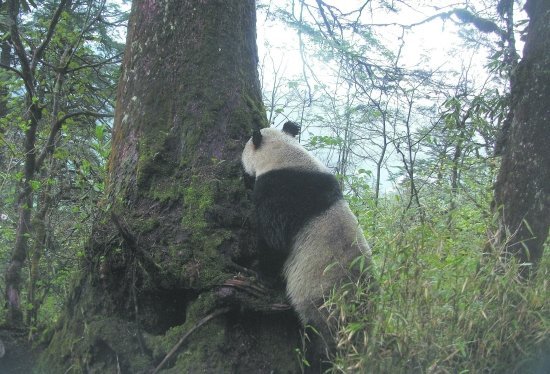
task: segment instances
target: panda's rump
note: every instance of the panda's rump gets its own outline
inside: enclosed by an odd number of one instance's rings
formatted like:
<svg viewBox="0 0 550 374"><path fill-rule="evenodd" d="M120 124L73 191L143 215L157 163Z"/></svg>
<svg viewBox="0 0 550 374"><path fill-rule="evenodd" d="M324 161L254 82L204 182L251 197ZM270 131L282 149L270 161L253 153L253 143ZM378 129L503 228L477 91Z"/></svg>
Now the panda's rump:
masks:
<svg viewBox="0 0 550 374"><path fill-rule="evenodd" d="M325 297L331 292L332 288L350 280L356 279L349 268L351 262L361 254L369 255L369 248L358 224L357 220L344 200L339 200L323 213L309 221L296 236L292 246L292 251L285 264L284 274L287 282L287 293L293 305L304 304L309 304Z"/></svg>

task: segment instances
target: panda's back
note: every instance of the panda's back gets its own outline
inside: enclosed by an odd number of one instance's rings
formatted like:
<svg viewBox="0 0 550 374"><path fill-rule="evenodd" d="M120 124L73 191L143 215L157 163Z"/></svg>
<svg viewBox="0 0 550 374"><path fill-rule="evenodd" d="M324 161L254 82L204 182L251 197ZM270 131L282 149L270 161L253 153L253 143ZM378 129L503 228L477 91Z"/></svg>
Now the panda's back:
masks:
<svg viewBox="0 0 550 374"><path fill-rule="evenodd" d="M332 174L319 171L307 171L287 168L283 169L273 170L258 176L255 184L253 196L256 208L257 219L261 233L269 246L280 251L289 252L293 241L297 233L302 229L314 218L325 212L334 204L343 198L338 182Z"/></svg>

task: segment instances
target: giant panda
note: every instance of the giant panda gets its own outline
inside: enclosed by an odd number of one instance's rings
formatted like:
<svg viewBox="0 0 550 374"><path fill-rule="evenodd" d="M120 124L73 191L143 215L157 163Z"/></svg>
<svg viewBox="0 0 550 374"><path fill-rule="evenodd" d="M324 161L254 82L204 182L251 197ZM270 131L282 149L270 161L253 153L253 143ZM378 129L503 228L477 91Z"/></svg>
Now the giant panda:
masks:
<svg viewBox="0 0 550 374"><path fill-rule="evenodd" d="M362 253L370 263L370 250L356 219L343 196L337 180L324 165L304 148L296 138L300 129L295 123L287 122L281 131L272 128L256 129L252 137L246 144L242 154L242 163L246 177L254 179L252 197L254 204L259 235L268 246L267 251L272 251L282 258L282 273L286 286L286 292L291 305L297 313L304 327L311 326L316 332L308 335L311 343L306 353L311 372L319 372L321 367L326 367L322 362L334 352L335 344L333 339L334 325L329 322L327 313L320 310L321 305L334 287L355 280L358 275L349 265Z"/></svg>

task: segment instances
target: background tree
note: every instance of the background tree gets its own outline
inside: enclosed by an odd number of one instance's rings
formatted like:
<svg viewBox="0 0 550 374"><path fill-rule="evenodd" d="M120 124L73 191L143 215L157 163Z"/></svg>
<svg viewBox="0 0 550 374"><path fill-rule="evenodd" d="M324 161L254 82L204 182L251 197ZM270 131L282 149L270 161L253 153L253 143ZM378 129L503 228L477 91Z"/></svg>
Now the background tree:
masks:
<svg viewBox="0 0 550 374"><path fill-rule="evenodd" d="M81 370L143 372L157 365L183 334L219 307L220 300L240 300L234 287L238 282L230 281L237 272L253 265L257 254L248 218L250 205L241 180L240 154L253 126L265 122L257 70L254 1L214 2L167 0L154 2L142 0L133 2L122 74L119 86L111 155L109 165L104 217L94 228L92 238L86 249L86 265L67 307L62 324L55 332L42 360L43 367L56 372L77 367ZM277 370L295 372L297 367L294 350L298 345L298 325L292 314L266 315L253 310L270 310L270 305L247 306L238 303L237 311L215 318L195 333L184 354L177 355L167 366L178 372L270 372ZM248 293L263 293L262 288L250 287Z"/></svg>
<svg viewBox="0 0 550 374"><path fill-rule="evenodd" d="M18 325L23 321L23 313L27 311L27 323L36 325L39 306L51 295L58 296L54 278L75 271L66 264L73 264L76 257L71 245L64 247L64 251L55 243L75 241L80 233L75 224L69 231L65 223L74 219L81 221L88 209L74 211L74 204L79 198L94 202L101 187L94 173L100 173L105 164L106 118L112 117L114 87L116 80L116 66L121 53L121 44L116 42L111 34L124 22L124 14L115 13L118 8L104 2L70 1L44 1L39 8L33 8L34 2L6 1L0 7L3 17L9 21L2 25L4 40L1 65L3 78L0 86L7 94L1 98L6 109L0 118L2 133L0 145L5 156L0 159L3 168L1 201L0 208L4 217L1 229L3 239L1 255L7 258L3 267L8 323ZM23 272L29 255L32 259L27 278ZM41 261L46 252L48 263ZM4 249L11 246L8 257Z"/></svg>
<svg viewBox="0 0 550 374"><path fill-rule="evenodd" d="M550 149L547 142L550 137L550 108L547 101L550 95L550 2L541 0L528 0L525 6L529 19L523 56L512 76L511 101L510 115L504 126L499 151L502 155L502 161L495 185L494 208L497 214L498 225L493 244L499 247L503 246L505 251L516 256L521 262L536 264L540 261L550 225Z"/></svg>

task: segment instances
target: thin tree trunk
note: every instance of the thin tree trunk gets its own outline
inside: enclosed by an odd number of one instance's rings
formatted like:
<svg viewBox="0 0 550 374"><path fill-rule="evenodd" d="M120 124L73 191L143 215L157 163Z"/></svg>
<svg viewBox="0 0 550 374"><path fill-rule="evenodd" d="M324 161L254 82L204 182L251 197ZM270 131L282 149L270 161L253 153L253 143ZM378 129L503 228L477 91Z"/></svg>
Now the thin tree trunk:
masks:
<svg viewBox="0 0 550 374"><path fill-rule="evenodd" d="M461 118L457 118L456 130L458 130L454 140L456 142L454 145L455 147L451 163L450 199L447 220L447 227L450 231L453 227L453 217L456 206L456 200L459 188L460 172L460 166L462 158L464 141L466 128L466 122L470 115L469 111Z"/></svg>
<svg viewBox="0 0 550 374"><path fill-rule="evenodd" d="M40 275L39 269L40 267L40 259L46 243L46 239L47 235L46 230L46 216L50 208L51 200L50 196L51 190L47 185L41 192L39 202L40 200L40 208L33 218L34 241L30 253L30 264L29 279L27 299L31 308L28 312L26 318L26 322L28 326L36 325L39 306L39 300L37 297L37 287Z"/></svg>
<svg viewBox="0 0 550 374"><path fill-rule="evenodd" d="M376 168L375 191L375 206L378 207L379 199L380 195L381 179L381 171L384 161L388 144L386 125L387 117L387 111L381 111L382 123L381 133L382 137L382 144L379 156L376 162Z"/></svg>
<svg viewBox="0 0 550 374"><path fill-rule="evenodd" d="M32 182L40 166L37 160L36 138L39 124L42 117L42 109L38 102L35 90L35 71L38 63L41 59L50 41L62 11L70 0L62 0L59 4L50 23L48 32L40 45L33 50L31 56L27 55L18 27L19 19L19 0L10 0L7 4L10 23L10 38L20 66L20 75L26 88L25 102L28 109L27 116L28 123L24 135L24 155L23 176L20 185L17 204L18 216L15 243L10 260L4 275L5 279L5 294L7 305L6 323L13 325L20 325L23 321L23 314L21 310L21 271L27 257L29 236L31 232L31 217L33 206L33 195Z"/></svg>
<svg viewBox="0 0 550 374"><path fill-rule="evenodd" d="M502 152L502 161L495 185L494 208L498 214L498 226L493 245L517 257L521 262L537 264L542 256L544 243L547 237L550 224L550 148L548 144L550 133L550 3L546 0L528 0L525 6L530 18L523 58L517 68L513 79L511 111L513 115Z"/></svg>
<svg viewBox="0 0 550 374"><path fill-rule="evenodd" d="M37 206L37 211L32 218L33 234L33 242L29 252L30 261L29 268L29 279L27 289L27 297L28 303L31 308L27 313L26 318L26 323L28 327L36 326L37 322L38 312L43 298L38 297L38 293L40 277L40 261L47 245L48 232L51 228L47 218L52 208L52 184L47 182L47 179L52 176L56 168L57 161L53 157L48 160L47 168L42 170L40 179L43 183L38 197Z"/></svg>
<svg viewBox="0 0 550 374"><path fill-rule="evenodd" d="M11 47L7 41L1 41L0 58L0 63L2 66L9 67L11 66ZM0 118L4 117L8 113L7 102L7 96L9 93L8 89L8 85L3 84L0 87ZM5 128L0 127L0 134L5 133ZM3 155L0 152L0 166L1 164Z"/></svg>
<svg viewBox="0 0 550 374"><path fill-rule="evenodd" d="M25 154L23 179L20 185L20 192L18 198L18 218L15 243L8 267L5 273L6 297L8 309L6 318L6 322L11 325L20 325L23 321L23 314L21 310L21 302L20 298L21 284L21 270L27 257L28 247L28 240L31 230L31 215L33 204L33 192L31 183L34 177L36 171L35 166L36 157L35 146L37 126L41 115L41 110L34 104L27 100L30 111L29 125L25 133L25 142L24 146Z"/></svg>

